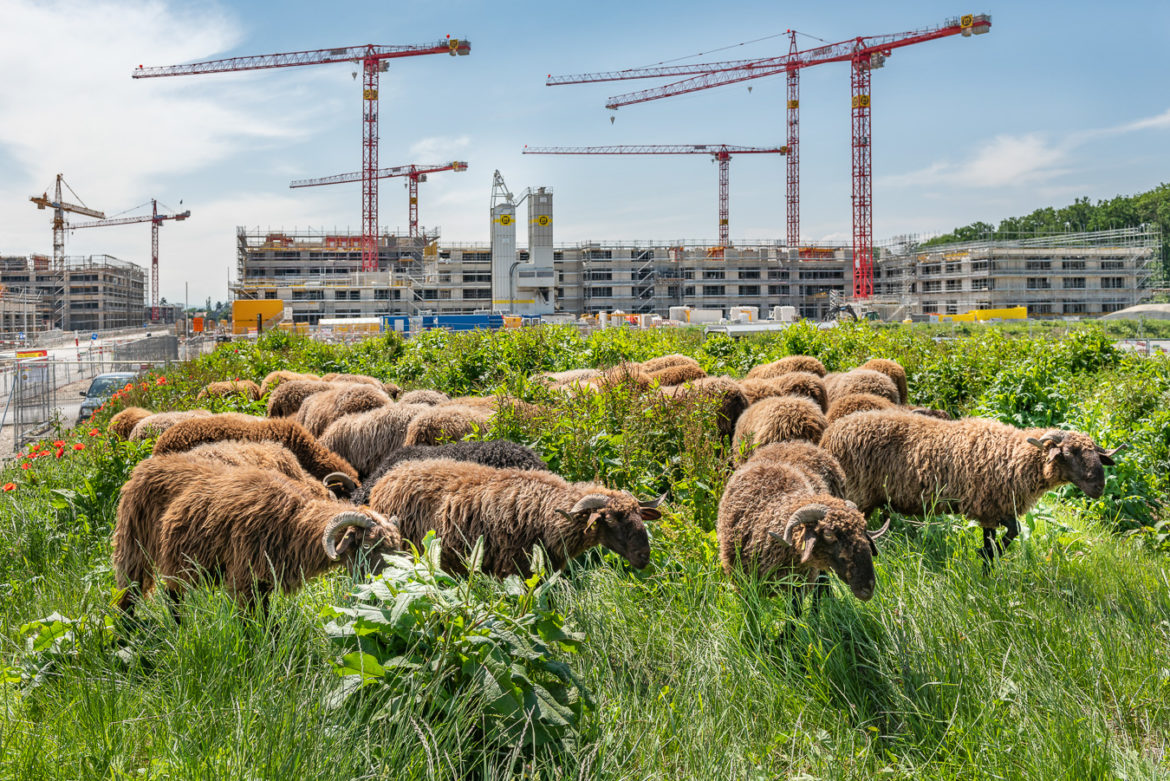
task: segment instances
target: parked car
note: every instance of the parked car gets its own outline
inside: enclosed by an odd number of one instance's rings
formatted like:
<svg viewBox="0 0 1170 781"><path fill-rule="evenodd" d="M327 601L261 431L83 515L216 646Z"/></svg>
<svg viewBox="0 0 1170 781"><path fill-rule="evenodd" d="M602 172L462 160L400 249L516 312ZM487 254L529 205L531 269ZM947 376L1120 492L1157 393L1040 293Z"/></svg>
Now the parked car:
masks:
<svg viewBox="0 0 1170 781"><path fill-rule="evenodd" d="M78 416L77 423L79 424L91 417L95 410L103 404L114 393L136 378L136 374L132 372L116 372L101 374L95 377L86 391L82 391L80 395L84 397Z"/></svg>

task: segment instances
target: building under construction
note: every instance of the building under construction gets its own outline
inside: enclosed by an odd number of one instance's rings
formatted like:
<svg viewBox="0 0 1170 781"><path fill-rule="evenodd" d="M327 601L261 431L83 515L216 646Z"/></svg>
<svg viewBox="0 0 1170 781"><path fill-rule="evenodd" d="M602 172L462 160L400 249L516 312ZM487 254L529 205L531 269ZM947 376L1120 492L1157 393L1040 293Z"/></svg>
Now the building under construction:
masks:
<svg viewBox="0 0 1170 781"><path fill-rule="evenodd" d="M146 274L141 266L106 255L64 258L61 264L53 264L46 255L0 257L0 284L6 292L34 302L35 327L25 329L25 333L56 328L66 331L92 331L137 326L143 323ZM20 313L21 326L28 322L27 308Z"/></svg>
<svg viewBox="0 0 1170 781"><path fill-rule="evenodd" d="M313 324L324 318L368 317L386 314L458 314L497 310L536 314L555 312L576 315L608 311L667 315L671 305L724 311L737 306L758 307L761 316L775 306L793 306L802 317L822 318L853 289L851 250L845 247L785 247L781 242L712 247L695 244L584 242L553 247L550 236L525 250L501 240L497 229L515 218L493 208L493 241L488 244L445 244L435 241L416 247L390 235L379 240L379 271L361 272L360 237L307 232L291 233L238 229L238 270L232 293L239 299L281 299L295 321ZM875 296L867 301L888 320L961 313L972 309L1026 306L1030 316L1097 316L1131 306L1147 297L1161 242L1157 228L1145 227L1044 238L948 245L919 250L913 242L901 242L878 249L874 273ZM544 278L545 264L533 258L546 242L550 262ZM543 292L551 295L546 307L540 306Z"/></svg>

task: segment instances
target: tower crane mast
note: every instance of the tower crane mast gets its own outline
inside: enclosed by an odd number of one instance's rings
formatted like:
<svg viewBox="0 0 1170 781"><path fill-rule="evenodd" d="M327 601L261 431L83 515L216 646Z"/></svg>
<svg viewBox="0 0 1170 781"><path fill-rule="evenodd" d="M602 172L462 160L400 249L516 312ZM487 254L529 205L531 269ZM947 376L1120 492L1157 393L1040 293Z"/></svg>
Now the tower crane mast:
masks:
<svg viewBox="0 0 1170 781"><path fill-rule="evenodd" d="M693 145L625 145L582 147L525 147L523 154L598 155L640 155L644 154L665 155L698 154L710 155L719 164L719 221L718 225L720 249L730 246L729 233L729 167L731 156L741 154L775 154L784 155L789 151L785 146L771 148L708 144Z"/></svg>
<svg viewBox="0 0 1170 781"><path fill-rule="evenodd" d="M213 60L189 64L146 68L140 65L132 74L132 78L149 78L266 69L347 62L361 64L363 72L363 123L362 200L362 270L377 269L378 161L378 100L379 74L387 68L389 59L444 53L454 56L470 54L470 44L466 39L449 38L431 44L383 46L371 45L248 56Z"/></svg>
<svg viewBox="0 0 1170 781"><path fill-rule="evenodd" d="M647 89L610 97L605 106L611 109L779 74L787 74L788 97L787 114L789 158L787 176L787 239L790 246L799 245L799 69L834 62L851 62L852 182L852 219L853 225L854 297L865 298L873 295L872 240L872 160L870 76L873 70L880 68L895 49L955 35L966 37L983 34L991 29L991 16L986 14L968 14L947 20L943 24L902 33L860 37L797 51L794 31L789 30L790 46L788 55L756 59L663 66L561 76L549 76L545 84L551 86L648 78L689 77Z"/></svg>

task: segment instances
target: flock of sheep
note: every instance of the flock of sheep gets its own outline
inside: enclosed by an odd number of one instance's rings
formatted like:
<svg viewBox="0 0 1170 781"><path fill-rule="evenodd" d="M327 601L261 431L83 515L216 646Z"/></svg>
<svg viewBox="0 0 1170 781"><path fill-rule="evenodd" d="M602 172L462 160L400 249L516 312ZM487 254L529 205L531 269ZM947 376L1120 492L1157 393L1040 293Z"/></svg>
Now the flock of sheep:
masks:
<svg viewBox="0 0 1170 781"><path fill-rule="evenodd" d="M431 529L442 538L444 569L458 574L477 538L484 538L482 571L498 577L528 573L533 546L540 546L555 570L591 548L603 545L639 569L650 563L650 538L644 522L659 519L662 496L648 501L595 482L570 482L553 473L536 452L511 441L458 441L487 425L502 404L524 415L548 414L549 408L505 397L450 397L433 389L404 392L396 385L363 375L309 375L277 370L260 382L211 383L200 396L239 394L267 401L267 417L199 410L153 413L141 408L125 408L111 419L110 431L123 439L156 439L152 456L139 464L122 490L113 537L113 559L123 610L131 614L137 601L159 586L176 602L182 590L200 578L223 584L241 605L264 604L273 590L289 592L332 567L364 562L375 571L385 562L380 554L419 544ZM937 410L909 406L906 373L895 361L875 359L851 371L832 375L812 356L791 356L753 368L743 380L708 375L688 356L668 355L638 364L537 375L533 380L568 395L625 385L654 405L698 397L711 404L733 470L720 503L717 523L720 557L725 571L748 570L765 580L800 584L796 594L824 592L832 571L863 601L874 596L876 541L889 527L869 531L866 516L880 505L914 517L935 510L965 514L982 525L985 566L1019 534L1018 518L1048 490L1070 481L1091 497L1100 496L1113 455L1079 432L1023 430L980 417L955 420Z"/></svg>

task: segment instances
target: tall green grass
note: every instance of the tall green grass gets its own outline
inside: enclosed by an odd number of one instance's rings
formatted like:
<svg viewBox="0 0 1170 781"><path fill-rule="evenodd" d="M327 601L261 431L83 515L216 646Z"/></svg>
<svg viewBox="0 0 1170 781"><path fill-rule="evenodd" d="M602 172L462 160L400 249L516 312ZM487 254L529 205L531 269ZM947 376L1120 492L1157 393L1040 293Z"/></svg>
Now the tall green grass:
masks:
<svg viewBox="0 0 1170 781"><path fill-rule="evenodd" d="M564 333L446 337L477 354L423 342L339 348L291 342L220 351L202 363L168 372L168 383L131 398L155 407L194 405L192 388L203 376L256 376L282 358L295 368L364 371L421 384L440 377L448 391L507 389L539 397L520 377L531 371L680 351L732 372L801 347L839 369L879 353L905 361L918 399L947 399L953 410L1052 419L1089 430L1101 439L1131 437L1136 445L1116 471L1112 504L1090 503L1071 489L1049 494L1024 520L1025 534L988 575L980 568L978 531L956 516L898 519L881 545L876 596L861 604L837 581L819 607L795 615L789 601L750 579L726 577L718 565L711 529L727 466L703 406L650 409L626 391L571 404L552 420L501 419L487 436L510 435L534 445L561 471L577 479L596 475L644 494L672 488L664 519L653 525L653 564L637 574L608 553L578 561L552 591L553 604L586 640L568 661L593 700L582 739L554 752L530 752L502 740L483 745L481 703L468 699L439 722L410 707L376 722L330 706L339 680L322 612L345 601L356 575L338 570L291 597L277 597L267 617L239 613L221 590L197 588L184 601L178 625L163 604L148 599L136 627L125 626L114 612L108 541L118 482L143 452L76 433L87 449L0 471L17 489L0 495L0 662L8 678L0 692L0 778L599 778L611 779L744 778L1165 778L1170 772L1170 565L1154 534L1129 533L1165 521L1167 422L1167 366L1118 354L1093 331L1075 337L1015 339L989 331L958 342L937 343L927 333L858 328L827 335L812 330L742 343L700 339L692 333L646 337L625 333L587 339ZM40 635L26 624L55 615L85 621L73 636L29 649ZM455 367L422 368L423 357L442 349ZM522 372L507 362L529 349ZM425 697L428 680L404 682ZM1139 524L1126 501L1148 514ZM480 583L487 599L501 586Z"/></svg>

